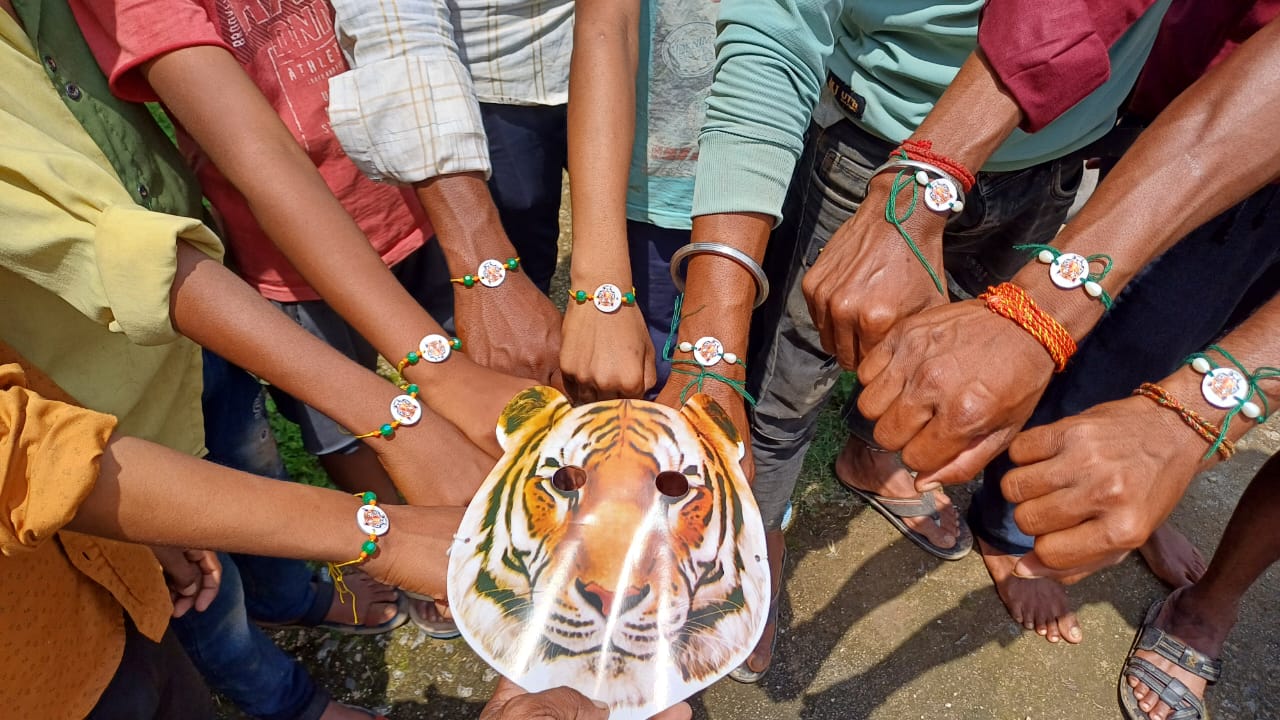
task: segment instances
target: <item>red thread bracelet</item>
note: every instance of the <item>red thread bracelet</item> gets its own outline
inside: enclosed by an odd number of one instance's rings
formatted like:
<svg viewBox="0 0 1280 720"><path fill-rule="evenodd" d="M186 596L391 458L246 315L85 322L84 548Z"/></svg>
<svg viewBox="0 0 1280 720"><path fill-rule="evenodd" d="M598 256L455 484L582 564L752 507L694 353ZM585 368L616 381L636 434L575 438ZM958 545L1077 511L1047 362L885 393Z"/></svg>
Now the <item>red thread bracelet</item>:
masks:
<svg viewBox="0 0 1280 720"><path fill-rule="evenodd" d="M932 141L924 140L906 139L899 148L906 153L908 158L917 161L930 163L949 173L959 181L966 193L972 188L976 181L974 175L961 164L943 155L932 150Z"/></svg>

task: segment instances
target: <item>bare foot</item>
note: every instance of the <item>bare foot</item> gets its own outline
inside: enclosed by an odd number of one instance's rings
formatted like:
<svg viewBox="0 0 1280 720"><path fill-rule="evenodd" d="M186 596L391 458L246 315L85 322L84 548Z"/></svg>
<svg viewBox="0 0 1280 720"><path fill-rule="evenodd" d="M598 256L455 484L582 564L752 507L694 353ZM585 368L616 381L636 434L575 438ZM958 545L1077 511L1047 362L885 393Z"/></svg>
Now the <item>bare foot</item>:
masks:
<svg viewBox="0 0 1280 720"><path fill-rule="evenodd" d="M331 700L326 707L319 719L320 720L370 720L378 716L366 710L350 706Z"/></svg>
<svg viewBox="0 0 1280 720"><path fill-rule="evenodd" d="M976 538L980 554L1003 602L1014 620L1027 629L1035 631L1053 644L1063 639L1072 644L1078 644L1082 639L1082 632L1075 614L1071 610L1065 588L1056 581L1048 579L1027 579L1015 577L1012 570L1020 556L1006 554L991 546L980 538Z"/></svg>
<svg viewBox="0 0 1280 720"><path fill-rule="evenodd" d="M1236 620L1236 610L1211 604L1207 606L1196 600L1193 588L1184 587L1174 591L1163 604L1154 622L1155 626L1174 636L1190 647L1212 658L1220 657L1225 640ZM1206 680L1180 667L1151 651L1138 650L1135 655L1148 661L1184 684L1197 697L1203 700L1207 684ZM1174 711L1143 683L1130 675L1126 679L1141 707L1152 720L1165 720Z"/></svg>
<svg viewBox="0 0 1280 720"><path fill-rule="evenodd" d="M914 484L914 478L894 453L874 451L860 439L850 435L835 463L835 474L841 484L889 498L915 499L921 497ZM956 546L960 531L959 513L946 493L939 488L933 492L941 524L936 524L930 516L902 517L902 521L915 532L924 536L934 545L945 550Z"/></svg>
<svg viewBox="0 0 1280 720"><path fill-rule="evenodd" d="M1138 550L1153 573L1170 587L1177 588L1196 582L1204 573L1207 567L1204 559L1197 548L1180 532L1166 521L1149 538Z"/></svg>
<svg viewBox="0 0 1280 720"><path fill-rule="evenodd" d="M375 627L393 619L397 613L397 592L394 588L379 582L360 570L349 570L341 577L352 594L339 593L336 589L328 612L324 618L328 622L353 625L358 624L370 627Z"/></svg>

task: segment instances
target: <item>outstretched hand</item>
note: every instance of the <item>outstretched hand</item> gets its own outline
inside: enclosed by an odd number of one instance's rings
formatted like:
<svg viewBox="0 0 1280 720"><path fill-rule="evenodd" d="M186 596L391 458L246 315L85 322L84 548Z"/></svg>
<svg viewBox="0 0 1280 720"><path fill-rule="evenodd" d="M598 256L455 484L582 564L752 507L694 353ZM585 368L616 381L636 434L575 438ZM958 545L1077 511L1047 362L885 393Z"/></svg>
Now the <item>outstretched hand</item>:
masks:
<svg viewBox="0 0 1280 720"><path fill-rule="evenodd" d="M922 310L946 302L941 240L945 219L919 206L904 225L943 284L941 291L893 225L885 221L885 206L892 184L892 174L884 173L873 178L860 209L836 231L802 281L802 290L825 351L834 355L844 369L855 370L871 348L878 344L898 321Z"/></svg>
<svg viewBox="0 0 1280 720"><path fill-rule="evenodd" d="M1032 414L1052 375L1054 363L1037 341L1015 324L988 311L980 300L970 300L932 308L899 322L858 366L858 379L865 386L857 404L865 416L876 421L875 438L886 449L902 451L903 462L918 472L916 486L921 492L940 485L968 482L1002 451Z"/></svg>
<svg viewBox="0 0 1280 720"><path fill-rule="evenodd" d="M1173 414L1143 397L1133 397L1103 404L1075 416L1018 434L1009 448L1010 458L1018 467L1007 473L1002 482L1003 495L1017 506L1014 517L1019 528L1036 538L1033 552L1020 559L1015 574L1026 577L1051 577L1069 584L1122 559L1126 553L1141 546L1168 517L1201 466L1207 444Z"/></svg>
<svg viewBox="0 0 1280 720"><path fill-rule="evenodd" d="M381 539L376 554L359 566L369 575L382 583L439 599L446 597L448 554L466 507L427 507L412 505L380 504L381 508L387 513L390 529Z"/></svg>

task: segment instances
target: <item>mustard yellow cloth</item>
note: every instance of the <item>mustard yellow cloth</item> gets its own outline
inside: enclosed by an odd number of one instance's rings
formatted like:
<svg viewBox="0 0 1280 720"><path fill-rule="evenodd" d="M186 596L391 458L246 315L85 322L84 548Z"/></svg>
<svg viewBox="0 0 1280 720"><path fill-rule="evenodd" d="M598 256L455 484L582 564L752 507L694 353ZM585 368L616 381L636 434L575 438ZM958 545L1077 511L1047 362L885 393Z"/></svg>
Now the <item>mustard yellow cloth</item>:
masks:
<svg viewBox="0 0 1280 720"><path fill-rule="evenodd" d="M223 249L215 235L196 220L153 212L135 204L101 151L72 115L47 77L25 33L9 14L0 11L0 151L0 336L85 406L118 417L120 433L148 439L191 454L203 455L203 425L200 405L201 365L199 348L176 334L169 317L169 294L175 273L177 241L183 240L219 260Z"/></svg>

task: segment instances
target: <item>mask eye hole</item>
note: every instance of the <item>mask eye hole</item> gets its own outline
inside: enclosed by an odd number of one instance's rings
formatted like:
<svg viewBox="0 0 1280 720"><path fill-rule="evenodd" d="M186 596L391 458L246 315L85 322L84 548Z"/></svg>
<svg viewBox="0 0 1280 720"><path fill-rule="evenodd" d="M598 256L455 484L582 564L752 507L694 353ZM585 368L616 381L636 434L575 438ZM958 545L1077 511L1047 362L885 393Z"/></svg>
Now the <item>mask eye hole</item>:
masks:
<svg viewBox="0 0 1280 720"><path fill-rule="evenodd" d="M553 487L562 492L569 493L577 491L585 484L587 477L585 470L579 466L562 466L554 472L551 478L551 483Z"/></svg>
<svg viewBox="0 0 1280 720"><path fill-rule="evenodd" d="M690 487L688 478L684 474L673 471L659 472L655 479L655 484L658 491L668 499L674 500L682 497L688 493Z"/></svg>

